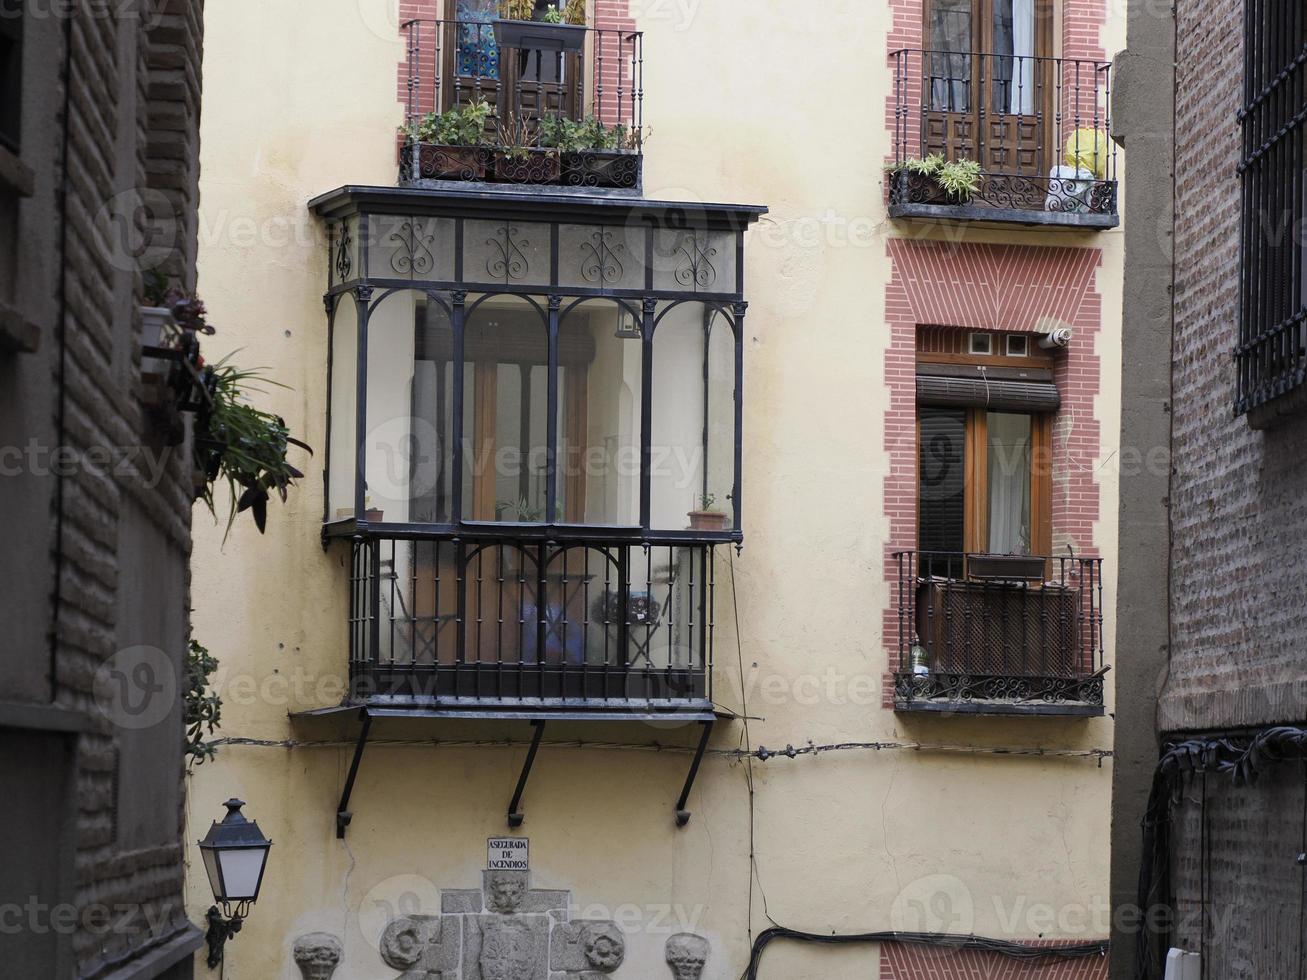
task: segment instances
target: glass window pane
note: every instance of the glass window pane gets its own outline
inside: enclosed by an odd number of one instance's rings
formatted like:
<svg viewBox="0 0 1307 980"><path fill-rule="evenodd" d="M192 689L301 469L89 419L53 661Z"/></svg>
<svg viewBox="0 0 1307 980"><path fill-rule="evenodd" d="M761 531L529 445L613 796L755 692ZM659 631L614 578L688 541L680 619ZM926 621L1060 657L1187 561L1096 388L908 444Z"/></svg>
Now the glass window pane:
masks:
<svg viewBox="0 0 1307 980"><path fill-rule="evenodd" d="M930 57L931 108L936 111L964 112L970 109L971 54L975 49L973 41L972 0L931 0L928 25Z"/></svg>
<svg viewBox="0 0 1307 980"><path fill-rule="evenodd" d="M369 522L446 522L450 521L451 373L452 329L447 307L417 291L403 290L383 298L373 309L368 324L368 377L365 452L365 502Z"/></svg>
<svg viewBox="0 0 1307 980"><path fill-rule="evenodd" d="M560 321L560 372L558 412L558 502L564 522L634 526L639 524L639 465L642 371L641 319L633 309L613 302L596 300L579 304L564 313Z"/></svg>
<svg viewBox="0 0 1307 980"><path fill-rule="evenodd" d="M993 0L993 53L996 57L992 61L992 110L1001 113L1031 114L1034 110L1034 84L1036 21L1035 0Z"/></svg>
<svg viewBox="0 0 1307 980"><path fill-rule="evenodd" d="M962 409L949 409L922 407L918 411L919 428L919 547L922 552L960 554L965 550L964 525L965 480L964 451L966 436L966 411Z"/></svg>
<svg viewBox="0 0 1307 980"><path fill-rule="evenodd" d="M539 523L546 521L548 356L547 323L543 300L534 302L523 297L493 296L478 305L467 317L464 335L463 518L467 520Z"/></svg>
<svg viewBox="0 0 1307 980"><path fill-rule="evenodd" d="M987 416L989 517L988 551L998 554L1029 554L1031 541L1030 515L1032 418L1027 414L989 412Z"/></svg>
<svg viewBox="0 0 1307 980"><path fill-rule="evenodd" d="M700 530L728 530L734 526L733 503L735 452L734 409L735 396L734 337L730 322L717 308L695 302L663 305L654 335L650 479L652 529L663 530L692 528Z"/></svg>
<svg viewBox="0 0 1307 980"><path fill-rule="evenodd" d="M353 517L355 502L355 477L357 465L356 441L358 400L357 395L357 338L358 320L356 303L351 293L338 296L332 324L332 348L327 519L334 520Z"/></svg>

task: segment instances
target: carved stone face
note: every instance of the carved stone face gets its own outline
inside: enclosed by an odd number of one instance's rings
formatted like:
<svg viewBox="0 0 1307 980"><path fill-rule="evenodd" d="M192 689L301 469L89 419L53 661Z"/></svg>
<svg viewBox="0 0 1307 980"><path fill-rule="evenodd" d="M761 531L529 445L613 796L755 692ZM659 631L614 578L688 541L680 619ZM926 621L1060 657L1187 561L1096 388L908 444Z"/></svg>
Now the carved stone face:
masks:
<svg viewBox="0 0 1307 980"><path fill-rule="evenodd" d="M489 886L486 902L490 911L502 914L513 914L519 911L525 894L527 884L524 876L510 872L494 873L489 877Z"/></svg>
<svg viewBox="0 0 1307 980"><path fill-rule="evenodd" d="M665 948L666 959L675 980L700 980L710 951L710 946L707 940L695 934L681 933L668 938Z"/></svg>
<svg viewBox="0 0 1307 980"><path fill-rule="evenodd" d="M335 936L324 933L312 933L299 937L294 943L292 954L304 980L331 980L342 956L342 946Z"/></svg>
<svg viewBox="0 0 1307 980"><path fill-rule="evenodd" d="M509 921L488 928L483 937L481 954L479 963L483 980L531 980L535 959L534 938L529 928L519 922Z"/></svg>

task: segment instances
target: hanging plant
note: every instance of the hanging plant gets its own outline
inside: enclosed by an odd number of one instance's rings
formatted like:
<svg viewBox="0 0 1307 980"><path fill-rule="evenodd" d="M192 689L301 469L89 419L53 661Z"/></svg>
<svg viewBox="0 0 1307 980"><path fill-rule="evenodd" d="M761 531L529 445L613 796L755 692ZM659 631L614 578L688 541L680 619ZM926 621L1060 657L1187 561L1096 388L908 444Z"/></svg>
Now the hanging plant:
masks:
<svg viewBox="0 0 1307 980"><path fill-rule="evenodd" d="M218 662L205 647L193 639L189 643L185 666L184 717L185 740L184 751L187 766L200 765L215 757L216 744L205 736L214 734L221 715L221 698L209 690L209 678L217 670Z"/></svg>
<svg viewBox="0 0 1307 980"><path fill-rule="evenodd" d="M303 473L286 459L290 445L312 452L311 446L290 436L283 417L255 408L247 399L247 393L263 383L286 387L263 377L258 370L241 369L229 363L229 357L204 369L204 379L211 401L196 415L195 462L202 479L196 494L217 518L213 491L220 480L226 482L232 495L226 531L228 535L238 513L249 510L261 534L266 530L267 504L274 490L284 502L294 481L303 478Z"/></svg>

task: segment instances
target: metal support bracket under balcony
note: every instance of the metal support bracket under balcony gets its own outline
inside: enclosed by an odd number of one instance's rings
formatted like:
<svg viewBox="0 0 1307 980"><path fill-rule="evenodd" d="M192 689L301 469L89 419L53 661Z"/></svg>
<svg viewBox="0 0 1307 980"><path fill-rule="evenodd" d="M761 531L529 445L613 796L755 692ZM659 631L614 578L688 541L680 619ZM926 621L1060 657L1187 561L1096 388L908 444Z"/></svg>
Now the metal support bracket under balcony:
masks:
<svg viewBox="0 0 1307 980"><path fill-rule="evenodd" d="M517 828L521 826L525 816L521 809L521 803L523 794L547 723L542 719L534 719L532 723L534 732L515 791L507 811L507 823L512 828Z"/></svg>
<svg viewBox="0 0 1307 980"><path fill-rule="evenodd" d="M641 723L657 722L663 725L675 717L700 728L687 774L674 807L675 826L686 827L692 815L687 806L716 722L737 717L729 712L713 709L709 704L683 708L677 711L620 709L610 706L555 708L544 714L505 705L411 706L344 704L336 707L314 709L293 714L292 719L304 724L320 724L328 719L357 717L361 725L352 739L354 749L336 812L336 837L343 840L354 816L350 804L364 751L371 735L374 720L422 722L477 721L528 721L534 730L505 816L511 828L521 828L525 819L523 800L547 724L553 722L564 724L580 722Z"/></svg>
<svg viewBox="0 0 1307 980"><path fill-rule="evenodd" d="M346 830L352 819L352 813L348 808L363 753L370 732L372 716L364 709L360 714L362 722L353 757L336 814L336 835L338 839L344 839Z"/></svg>
<svg viewBox="0 0 1307 980"><path fill-rule="evenodd" d="M683 827L690 821L691 813L686 808L691 791L699 770L714 725L714 721L702 721L701 726L701 736L683 788L676 805L675 814L676 826Z"/></svg>

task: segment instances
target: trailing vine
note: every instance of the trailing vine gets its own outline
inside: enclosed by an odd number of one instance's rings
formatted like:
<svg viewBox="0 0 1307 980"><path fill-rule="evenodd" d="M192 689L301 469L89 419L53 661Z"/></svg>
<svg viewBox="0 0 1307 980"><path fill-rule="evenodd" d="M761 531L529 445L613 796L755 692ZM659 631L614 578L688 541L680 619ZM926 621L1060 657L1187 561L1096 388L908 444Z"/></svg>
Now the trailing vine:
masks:
<svg viewBox="0 0 1307 980"><path fill-rule="evenodd" d="M216 752L216 741L206 738L214 734L221 717L221 698L209 690L209 678L217 670L218 662L203 645L192 639L189 644L185 666L184 716L186 768L214 759Z"/></svg>

